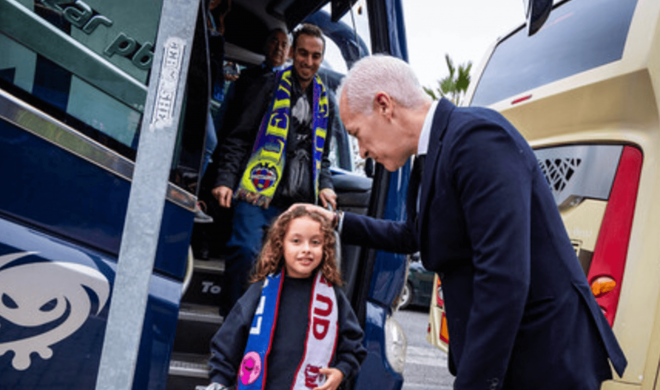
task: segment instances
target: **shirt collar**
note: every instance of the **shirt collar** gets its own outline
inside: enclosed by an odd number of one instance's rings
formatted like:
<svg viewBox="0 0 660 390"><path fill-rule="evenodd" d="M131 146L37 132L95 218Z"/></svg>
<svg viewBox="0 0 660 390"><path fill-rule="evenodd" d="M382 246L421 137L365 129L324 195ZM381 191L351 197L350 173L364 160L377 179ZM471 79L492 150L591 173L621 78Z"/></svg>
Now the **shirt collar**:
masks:
<svg viewBox="0 0 660 390"><path fill-rule="evenodd" d="M265 61L261 63L261 67L264 69L268 69L274 71L272 72L276 72L284 69L289 65L286 61L285 63L281 65L276 67L273 67L269 66Z"/></svg>
<svg viewBox="0 0 660 390"><path fill-rule="evenodd" d="M434 101L426 115L424 123L420 133L418 144L418 155L423 155L427 154L430 138L432 125L435 112L437 107L438 101Z"/></svg>

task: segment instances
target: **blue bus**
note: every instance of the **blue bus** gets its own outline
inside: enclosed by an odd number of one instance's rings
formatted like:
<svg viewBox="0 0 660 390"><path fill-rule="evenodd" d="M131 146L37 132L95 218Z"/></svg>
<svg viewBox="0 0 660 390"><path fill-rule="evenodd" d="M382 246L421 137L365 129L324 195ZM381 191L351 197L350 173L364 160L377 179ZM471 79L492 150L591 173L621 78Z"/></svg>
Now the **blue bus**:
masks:
<svg viewBox="0 0 660 390"><path fill-rule="evenodd" d="M3 184L0 193L0 389L93 389L103 380L102 367L109 367L104 352L112 341L109 328L117 299L121 252L130 223L132 188L138 181L139 153L144 150L149 118L167 121L176 132L157 236L144 311L122 315L142 319L131 389L190 389L208 382L208 340L223 322L214 306L223 273L222 258L196 259L190 246L202 232L194 222L194 212L204 183L200 174L208 109L222 106L210 100L204 4L198 1L0 0L0 177ZM227 59L245 66L261 62L260 47L270 29L281 26L290 30L303 21L319 24L333 43L345 68L362 55L386 53L407 59L401 0L368 1L363 7L351 0L234 0L225 35ZM401 256L345 245L342 249L342 270L348 295L365 330L368 356L359 375L347 385L351 388L398 389L402 387L406 337L392 316L404 283L407 262ZM360 176L353 171L351 144L346 134L336 134L335 184L341 209L392 219L404 219L408 166L399 174L389 174L379 165ZM171 104L154 79L162 81L170 69L176 69L182 90ZM181 41L167 41L162 33L184 13L193 19ZM328 86L335 86L344 69L326 64L322 73ZM231 219L216 218L214 225L230 224ZM169 63L180 54L182 62Z"/></svg>

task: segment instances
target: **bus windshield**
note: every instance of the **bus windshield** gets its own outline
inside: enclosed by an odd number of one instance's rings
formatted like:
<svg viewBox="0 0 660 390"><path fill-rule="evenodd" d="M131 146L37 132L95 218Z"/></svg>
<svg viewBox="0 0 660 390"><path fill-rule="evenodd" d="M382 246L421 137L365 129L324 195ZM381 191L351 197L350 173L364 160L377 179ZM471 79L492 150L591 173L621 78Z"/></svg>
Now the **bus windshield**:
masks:
<svg viewBox="0 0 660 390"><path fill-rule="evenodd" d="M486 106L523 92L584 71L621 59L633 13L638 0L621 1L615 0L586 0L582 1L567 1L555 7L543 28L530 39L525 29L521 27L499 43L493 52L475 90L471 105L476 106Z"/></svg>

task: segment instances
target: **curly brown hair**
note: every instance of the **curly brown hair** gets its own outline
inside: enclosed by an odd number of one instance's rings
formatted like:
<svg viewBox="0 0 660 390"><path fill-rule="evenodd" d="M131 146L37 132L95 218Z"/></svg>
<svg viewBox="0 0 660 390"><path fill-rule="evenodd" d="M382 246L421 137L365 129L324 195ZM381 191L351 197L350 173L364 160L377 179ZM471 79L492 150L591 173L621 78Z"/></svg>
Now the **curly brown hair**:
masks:
<svg viewBox="0 0 660 390"><path fill-rule="evenodd" d="M323 240L323 257L321 263L317 269L321 271L326 279L334 285L339 286L343 284L336 260L336 241L333 229L328 221L320 214L312 211L308 211L304 206L299 206L288 212L283 213L269 229L266 241L260 253L256 266L256 268L250 281L253 283L266 279L269 274L279 272L284 265L284 238L292 220L303 217L307 217L320 223Z"/></svg>

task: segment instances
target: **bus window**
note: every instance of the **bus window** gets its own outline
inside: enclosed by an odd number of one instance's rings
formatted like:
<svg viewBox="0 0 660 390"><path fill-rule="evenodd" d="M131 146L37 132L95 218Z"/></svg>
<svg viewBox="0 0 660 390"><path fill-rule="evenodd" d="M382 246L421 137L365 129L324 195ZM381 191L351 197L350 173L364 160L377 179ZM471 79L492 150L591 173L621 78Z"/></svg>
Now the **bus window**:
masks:
<svg viewBox="0 0 660 390"><path fill-rule="evenodd" d="M27 25L45 33L55 39L45 39L35 40L33 35L17 29L11 31L12 38L0 34L0 51L10 54L0 58L0 82L4 89L37 108L74 128L100 143L129 158L134 159L142 108L131 103L146 98L146 88L138 86L133 79L119 76L117 85L108 89L103 83L88 77L91 73L114 73L111 65L103 62L91 62L89 68L81 72L80 58L66 55L76 51L82 54L84 50L76 47L75 43L57 31L70 31L71 27L65 20L62 12L37 4L32 12L18 5L13 6L6 3L4 12L9 12L23 19ZM126 99L127 92L135 96ZM57 51L62 52L61 56L57 58ZM48 58L57 59L57 63ZM56 31L53 26L60 28Z"/></svg>
<svg viewBox="0 0 660 390"><path fill-rule="evenodd" d="M126 12L126 5L121 2L111 2L96 0L78 0L74 2L66 0L34 0L34 11L43 19L73 38L78 42L119 68L143 84L147 83L148 74L153 58L153 46L159 21L162 0L139 2L131 5L131 12ZM28 8L31 4L30 0L21 0Z"/></svg>
<svg viewBox="0 0 660 390"><path fill-rule="evenodd" d="M68 3L57 0L47 0L40 4L7 2L0 4L2 12L17 23L0 25L0 51L9 54L0 58L0 88L124 157L134 161L138 144L140 128L147 91L146 83L152 56L150 43L138 44L154 40L160 15L160 2L138 6L133 13L114 3L93 1ZM203 31L196 34L188 81L187 103L182 116L180 136L170 179L191 194L196 192L205 127L206 85L207 81ZM130 27L137 14L142 16L138 28ZM116 42L123 36L121 44Z"/></svg>
<svg viewBox="0 0 660 390"><path fill-rule="evenodd" d="M80 130L92 138L105 144L126 157L134 157L134 153L129 148L135 148L140 121L141 113L86 82L60 66L25 47L0 35L0 51L14 53L19 52L23 55L10 55L0 59L0 77L3 88L26 100L30 100L33 105Z"/></svg>

